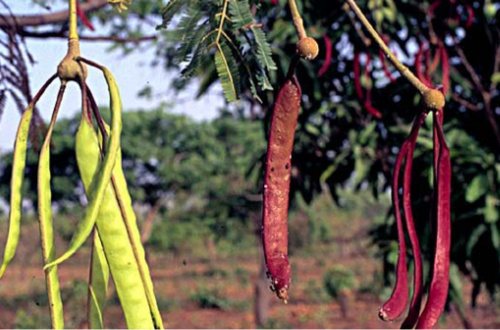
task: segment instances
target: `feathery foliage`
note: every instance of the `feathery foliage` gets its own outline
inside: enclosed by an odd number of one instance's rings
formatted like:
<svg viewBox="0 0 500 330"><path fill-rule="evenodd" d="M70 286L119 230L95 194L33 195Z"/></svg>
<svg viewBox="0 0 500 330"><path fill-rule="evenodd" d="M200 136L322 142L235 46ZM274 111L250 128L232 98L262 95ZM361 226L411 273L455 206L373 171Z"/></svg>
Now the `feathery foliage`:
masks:
<svg viewBox="0 0 500 330"><path fill-rule="evenodd" d="M230 102L234 101L237 99L239 92L239 73L237 69L237 65L233 63L233 58L231 50L228 45L226 41L222 40L218 46L218 50L215 55L215 61L216 69L222 85L226 99Z"/></svg>
<svg viewBox="0 0 500 330"><path fill-rule="evenodd" d="M243 87L249 86L254 98L261 100L258 96L259 90L273 90L267 74L277 68L272 56L271 48L262 29L255 23L251 6L256 6L247 0L193 1L171 0L162 10L163 23L157 29L166 29L167 41L179 44L178 50L176 54L177 64L184 67L182 71L184 78L189 79L200 73L202 67L204 72L216 72L221 82L226 100L232 102L238 99L240 91ZM256 72L251 72L249 63L257 63L259 68ZM209 81L202 85L207 88ZM245 77L245 81L241 81L241 77ZM177 21L173 17L180 17ZM243 51L248 48L252 51Z"/></svg>
<svg viewBox="0 0 500 330"><path fill-rule="evenodd" d="M241 29L253 23L253 18L251 14L250 7L248 1L244 0L234 0L229 2L229 13L233 25L232 28L234 30Z"/></svg>

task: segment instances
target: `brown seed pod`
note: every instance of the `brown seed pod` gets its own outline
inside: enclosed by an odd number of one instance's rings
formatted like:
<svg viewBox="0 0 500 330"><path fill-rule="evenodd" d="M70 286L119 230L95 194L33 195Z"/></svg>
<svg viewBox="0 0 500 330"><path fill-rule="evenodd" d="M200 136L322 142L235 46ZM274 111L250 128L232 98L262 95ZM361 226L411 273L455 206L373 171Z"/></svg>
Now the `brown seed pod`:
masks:
<svg viewBox="0 0 500 330"><path fill-rule="evenodd" d="M291 273L288 258L288 233L287 222L291 169L291 157L297 120L300 107L301 93L300 85L294 75L293 76L286 80L277 97L272 117L267 151L263 198L263 226L262 231L266 264L271 281L271 287L276 293L279 298L287 302L290 283Z"/></svg>
<svg viewBox="0 0 500 330"><path fill-rule="evenodd" d="M299 55L307 60L312 60L316 58L319 52L319 48L318 44L313 38L309 37L305 37L300 40L297 44L297 52Z"/></svg>

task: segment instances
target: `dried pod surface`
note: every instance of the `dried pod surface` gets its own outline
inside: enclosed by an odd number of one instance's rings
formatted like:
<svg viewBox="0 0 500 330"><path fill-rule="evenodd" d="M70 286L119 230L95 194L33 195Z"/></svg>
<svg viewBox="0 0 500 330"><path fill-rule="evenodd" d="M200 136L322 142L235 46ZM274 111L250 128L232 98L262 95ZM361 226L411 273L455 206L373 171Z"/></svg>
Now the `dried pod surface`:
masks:
<svg viewBox="0 0 500 330"><path fill-rule="evenodd" d="M288 233L287 222L290 182L291 170L291 156L301 97L301 89L297 80L294 76L286 80L278 95L273 111L268 142L263 199L263 240L266 263L269 275L272 281L272 288L281 300L287 301L291 275L288 257Z"/></svg>

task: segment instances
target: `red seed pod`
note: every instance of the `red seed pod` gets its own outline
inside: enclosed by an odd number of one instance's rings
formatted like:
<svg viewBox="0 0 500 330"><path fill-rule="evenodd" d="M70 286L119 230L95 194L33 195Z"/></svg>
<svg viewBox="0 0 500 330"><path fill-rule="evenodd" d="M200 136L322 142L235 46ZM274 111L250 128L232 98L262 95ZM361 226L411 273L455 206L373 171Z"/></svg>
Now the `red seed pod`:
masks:
<svg viewBox="0 0 500 330"><path fill-rule="evenodd" d="M353 67L354 80L355 86L355 90L357 95L360 100L364 100L364 94L362 89L361 80L360 59L360 53L356 53L354 54Z"/></svg>
<svg viewBox="0 0 500 330"><path fill-rule="evenodd" d="M427 72L429 76L433 74L437 69L441 60L441 56L442 54L440 50L439 48L439 50L435 52L433 59L426 71L428 71Z"/></svg>
<svg viewBox="0 0 500 330"><path fill-rule="evenodd" d="M428 67L427 65L424 69L422 66L422 58L426 63L428 58L427 54L428 50L425 50L424 43L421 43L417 52L415 56L415 68L416 74L419 79L423 83L428 87L432 88L432 83L428 74Z"/></svg>
<svg viewBox="0 0 500 330"><path fill-rule="evenodd" d="M465 7L467 11L467 20L465 26L465 28L468 28L473 24L475 16L473 8L470 4L465 4Z"/></svg>
<svg viewBox="0 0 500 330"><path fill-rule="evenodd" d="M440 0L436 0L438 1L435 1L429 6L428 13L430 17L433 17L434 15L434 13L436 9L441 3L442 1Z"/></svg>
<svg viewBox="0 0 500 330"><path fill-rule="evenodd" d="M277 97L272 116L267 150L263 200L263 238L265 257L268 272L272 282L271 286L279 298L287 302L291 275L288 257L288 236L287 221L290 183L291 175L291 157L301 98L301 88L295 76L286 80Z"/></svg>
<svg viewBox="0 0 500 330"><path fill-rule="evenodd" d="M85 13L82 11L78 0L76 2L76 9L77 15L83 24L92 31L95 31L95 28L87 17Z"/></svg>
<svg viewBox="0 0 500 330"><path fill-rule="evenodd" d="M381 118L382 116L381 112L379 110L372 106L373 105L369 102L365 102L364 105L365 108L369 113L377 118Z"/></svg>
<svg viewBox="0 0 500 330"><path fill-rule="evenodd" d="M403 144L397 157L395 163L392 184L392 200L396 222L399 248L398 259L396 269L396 282L391 296L387 302L379 309L379 317L385 321L393 321L401 315L406 308L408 297L408 281L406 263L406 245L403 225L401 217L399 198L399 176L401 166L409 150L410 144L407 139Z"/></svg>
<svg viewBox="0 0 500 330"><path fill-rule="evenodd" d="M382 69L385 75L391 82L392 83L394 83L396 80L391 73L387 65L387 59L382 49L379 49L379 60L380 60L382 65Z"/></svg>
<svg viewBox="0 0 500 330"><path fill-rule="evenodd" d="M371 100L371 88L367 88L366 97L364 95L362 86L361 82L360 53L355 53L353 63L353 67L355 90L357 95L364 107L369 113L378 118L381 118L382 116L381 112L372 105ZM371 61L371 57L366 53L366 60L364 74L366 80L368 81L370 78L370 73L369 69Z"/></svg>
<svg viewBox="0 0 500 330"><path fill-rule="evenodd" d="M448 20L448 26L452 28L456 27L461 23L460 16L459 5L466 11L467 18L464 26L467 30L473 23L475 16L473 8L467 1L461 1L461 4L457 3L457 1L451 0L449 2L449 10L448 17L444 19ZM432 3L429 7L428 13L430 17L434 17L435 12L437 8L443 4L443 0L437 0Z"/></svg>
<svg viewBox="0 0 500 330"><path fill-rule="evenodd" d="M446 49L443 43L442 45L441 43L440 50L442 61L441 66L442 64L442 76L443 94L446 95L448 94L450 87L450 70L449 57Z"/></svg>
<svg viewBox="0 0 500 330"><path fill-rule="evenodd" d="M450 153L444 138L441 121L434 112L434 128L437 144L435 149L439 149L437 160L435 160L436 204L436 241L431 283L429 293L426 304L417 324L417 328L429 329L434 327L440 316L444 310L448 293L449 283L450 251L451 232L450 211L451 172Z"/></svg>
<svg viewBox="0 0 500 330"><path fill-rule="evenodd" d="M420 249L413 221L410 197L411 171L413 154L420 128L425 121L427 114L425 112L415 119L409 136L404 142L396 159L392 184L392 199L395 215L398 234L399 249L399 253L396 271L396 283L392 295L379 311L379 317L386 321L392 321L399 317L404 311L406 307L408 299L408 282L406 264L406 246L403 223L401 219L401 213L399 203L399 179L400 169L404 160L406 159L403 183L403 205L406 225L415 257L415 271L414 275L415 291L417 295L414 294L409 312L416 309L416 317L418 318L420 309L413 306L420 306L422 279Z"/></svg>
<svg viewBox="0 0 500 330"><path fill-rule="evenodd" d="M409 139L412 142L407 155L404 172L403 187L403 206L405 217L406 226L412 249L414 258L414 270L413 281L414 285L413 294L409 309L408 314L401 327L404 329L412 329L418 320L421 308L423 292L423 272L421 252L417 233L415 228L411 203L411 174L412 170L413 156L420 127L423 125L427 116L427 112L423 112L415 121Z"/></svg>
<svg viewBox="0 0 500 330"><path fill-rule="evenodd" d="M318 77L322 76L326 73L329 68L331 64L332 52L332 43L331 38L324 34L323 38L325 43L325 58L322 66L318 72Z"/></svg>

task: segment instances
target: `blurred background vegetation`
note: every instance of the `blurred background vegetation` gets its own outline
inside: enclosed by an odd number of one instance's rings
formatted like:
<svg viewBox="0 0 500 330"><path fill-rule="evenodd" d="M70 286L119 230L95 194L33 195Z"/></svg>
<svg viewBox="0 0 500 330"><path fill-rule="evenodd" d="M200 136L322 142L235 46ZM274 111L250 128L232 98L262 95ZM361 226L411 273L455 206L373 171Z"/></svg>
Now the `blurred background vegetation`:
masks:
<svg viewBox="0 0 500 330"><path fill-rule="evenodd" d="M308 31L321 44L318 60L300 63L297 74L304 94L293 154L290 230L293 275L291 306L264 311L257 306L279 306L261 291L263 270L259 266L260 191L268 120L276 92L283 80L297 42L286 1L249 1L257 23L262 23L278 69L269 75L274 91L259 90L260 103L251 97L250 86L242 79L240 101L226 106L215 120L202 122L169 113L169 107L125 112L123 122L123 164L139 217L163 311L173 327L390 327L376 320L378 303L389 295L397 253L396 232L388 197L394 159L418 109L419 95L390 66L384 71L384 60L343 5L343 1L297 0ZM396 0L357 1L401 60L413 70L423 66L434 84L444 84L449 69L449 83L444 130L451 152L453 171L452 194L452 282L446 327L498 327L496 298L500 277L500 135L499 130L500 100L497 85L500 80L500 2L491 0L446 0L430 1ZM171 30L156 30L144 22L161 20L163 1L134 0L129 11L118 14L104 4L88 14L92 22L115 38L111 51L131 54L137 49L131 39L154 35L152 46L157 52L150 64L159 70L178 72L188 64L177 56L179 44L171 40ZM58 212L55 223L61 242L68 242L85 200L74 163L73 140L77 118L59 121L54 137L52 161L54 207ZM415 221L426 261L431 259L432 249L429 216L431 196L432 133L428 124L420 133L413 168L412 192ZM13 71L16 80L0 74L0 106L7 97L18 98L21 109L29 97L22 82L28 78L27 55L23 49L9 62L7 45L22 45L21 37L43 37L42 32L30 26L9 27L0 23L3 56L0 61L3 72ZM6 327L35 327L46 322L42 284L33 286L19 285L20 296L14 296L5 283L0 286L1 308L7 308L0 324ZM36 139L29 153L25 185L24 250L18 253L18 266L40 264L34 243L37 235L32 206L36 204ZM180 76L164 86L146 86L140 96L147 98L167 87L182 90L193 85L200 86L197 98L219 81L212 61L205 61L204 66L189 77ZM84 300L82 252L67 273L82 275L66 283L68 301ZM6 153L0 157L0 194L3 206L8 199L12 156ZM382 113L382 119L373 118L366 110L366 103L355 91L355 80L359 78L366 95L370 91L370 104ZM3 281L15 285L20 276L42 276L30 268L14 271ZM369 69L362 77L354 77L354 56L359 53L362 66L372 59ZM64 36L64 22L56 22L46 27L50 33ZM0 222L1 234L6 232L5 207ZM58 0L36 0L37 5L48 6ZM75 315L74 326L81 326L84 316ZM220 323L223 318L219 313L230 316L228 323ZM110 327L120 326L111 316ZM217 8L221 1L212 1L208 4ZM449 59L449 67L444 60L443 49ZM180 18L171 22L174 30ZM186 315L198 315L190 322ZM332 57L325 56L328 45ZM484 287L490 296L480 293Z"/></svg>

